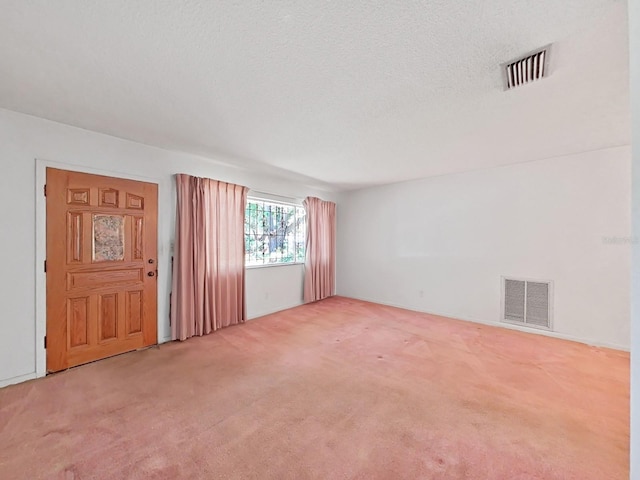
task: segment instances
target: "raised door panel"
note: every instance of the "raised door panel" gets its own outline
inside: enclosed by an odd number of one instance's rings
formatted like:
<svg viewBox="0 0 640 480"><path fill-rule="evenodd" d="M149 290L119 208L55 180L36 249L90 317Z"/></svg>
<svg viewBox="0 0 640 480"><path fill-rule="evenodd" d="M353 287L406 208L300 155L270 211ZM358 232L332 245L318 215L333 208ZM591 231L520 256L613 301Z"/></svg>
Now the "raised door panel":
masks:
<svg viewBox="0 0 640 480"><path fill-rule="evenodd" d="M110 288L115 288L130 285L142 284L143 280L143 268L133 268L125 269L121 269L99 270L95 269L72 272L68 272L67 277L67 288L69 291L85 289Z"/></svg>
<svg viewBox="0 0 640 480"><path fill-rule="evenodd" d="M132 260L143 260L144 244L144 218L140 216L136 216L132 218L133 227L132 225L132 239L131 243L132 247Z"/></svg>
<svg viewBox="0 0 640 480"><path fill-rule="evenodd" d="M78 264L83 262L84 238L83 223L83 213L76 211L70 211L67 216L68 221L67 236L67 262L70 264Z"/></svg>
<svg viewBox="0 0 640 480"><path fill-rule="evenodd" d="M90 342L89 315L90 312L89 297L84 297L70 298L67 302L67 323L68 345L69 349L89 346Z"/></svg>
<svg viewBox="0 0 640 480"><path fill-rule="evenodd" d="M99 295L99 297L98 340L100 343L111 340L116 340L118 337L118 296L115 292L114 293Z"/></svg>
<svg viewBox="0 0 640 480"><path fill-rule="evenodd" d="M143 300L144 292L140 289L135 291L130 291L126 292L126 296L127 300L126 305L126 332L127 336L142 334L143 318Z"/></svg>
<svg viewBox="0 0 640 480"><path fill-rule="evenodd" d="M90 205L90 189L86 188L76 188L74 189L67 189L67 203L71 205Z"/></svg>
<svg viewBox="0 0 640 480"><path fill-rule="evenodd" d="M117 189L109 188L99 188L99 206L108 207L119 207L119 192Z"/></svg>
<svg viewBox="0 0 640 480"><path fill-rule="evenodd" d="M126 193L126 207L131 209L144 210L144 197L136 195L130 193Z"/></svg>

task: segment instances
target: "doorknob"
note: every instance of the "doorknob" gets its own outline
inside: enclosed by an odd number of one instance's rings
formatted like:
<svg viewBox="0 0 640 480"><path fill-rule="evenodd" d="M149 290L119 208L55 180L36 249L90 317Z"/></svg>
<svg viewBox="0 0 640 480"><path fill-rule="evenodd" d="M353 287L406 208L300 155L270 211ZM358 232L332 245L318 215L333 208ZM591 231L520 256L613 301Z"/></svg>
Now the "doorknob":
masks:
<svg viewBox="0 0 640 480"><path fill-rule="evenodd" d="M151 277L155 276L155 272L151 271L146 274L150 277Z"/></svg>
<svg viewBox="0 0 640 480"><path fill-rule="evenodd" d="M148 262L149 264L153 264L154 263L154 259L149 259Z"/></svg>

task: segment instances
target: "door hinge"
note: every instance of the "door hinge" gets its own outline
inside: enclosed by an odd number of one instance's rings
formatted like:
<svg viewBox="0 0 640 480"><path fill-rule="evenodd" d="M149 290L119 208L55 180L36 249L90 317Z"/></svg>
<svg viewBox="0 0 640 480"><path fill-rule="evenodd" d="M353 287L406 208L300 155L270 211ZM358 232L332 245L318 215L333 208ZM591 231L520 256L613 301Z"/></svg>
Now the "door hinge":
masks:
<svg viewBox="0 0 640 480"><path fill-rule="evenodd" d="M45 198L47 195L47 186L45 183L43 190Z"/></svg>
<svg viewBox="0 0 640 480"><path fill-rule="evenodd" d="M47 346L47 336L44 336L44 347L46 350Z"/></svg>
<svg viewBox="0 0 640 480"><path fill-rule="evenodd" d="M47 270L47 262L45 259L44 264L44 271L46 274Z"/></svg>

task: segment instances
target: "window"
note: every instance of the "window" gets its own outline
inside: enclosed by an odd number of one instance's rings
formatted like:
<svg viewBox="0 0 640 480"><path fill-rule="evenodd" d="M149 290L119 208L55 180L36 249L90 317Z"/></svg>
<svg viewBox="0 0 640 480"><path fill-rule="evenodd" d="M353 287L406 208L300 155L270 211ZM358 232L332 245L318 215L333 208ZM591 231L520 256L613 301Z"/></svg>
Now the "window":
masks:
<svg viewBox="0 0 640 480"><path fill-rule="evenodd" d="M304 262L306 233L305 211L302 206L248 197L245 215L245 266L255 266L300 263Z"/></svg>

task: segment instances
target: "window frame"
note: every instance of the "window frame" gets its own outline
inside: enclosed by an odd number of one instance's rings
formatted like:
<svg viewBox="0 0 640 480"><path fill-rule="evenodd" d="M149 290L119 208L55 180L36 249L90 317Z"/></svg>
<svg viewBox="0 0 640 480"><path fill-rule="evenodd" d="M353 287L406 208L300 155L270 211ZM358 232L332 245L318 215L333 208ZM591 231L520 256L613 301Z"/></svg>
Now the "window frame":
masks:
<svg viewBox="0 0 640 480"><path fill-rule="evenodd" d="M249 194L247 197L247 206L245 209L245 229L244 233L245 251L245 269L251 269L271 267L277 267L297 265L304 265L306 253L306 211L300 201L296 202L293 198L289 201L281 200L275 200L271 198L262 196ZM295 252L295 246L294 249L294 261L286 262L281 261L275 262L269 262L258 264L249 264L247 260L246 238L247 234L246 227L247 223L246 212L251 202L264 205L269 204L280 206L291 207L295 209L297 214L298 209L302 209L304 213L303 221L305 222L304 227L305 238L304 239L304 251L305 253L300 260ZM293 234L294 240L297 236L297 225Z"/></svg>

